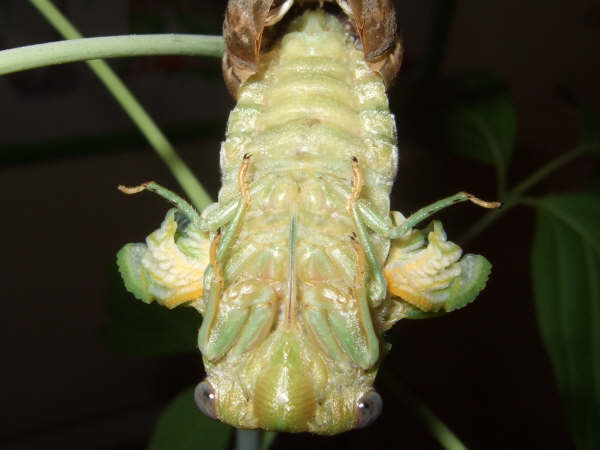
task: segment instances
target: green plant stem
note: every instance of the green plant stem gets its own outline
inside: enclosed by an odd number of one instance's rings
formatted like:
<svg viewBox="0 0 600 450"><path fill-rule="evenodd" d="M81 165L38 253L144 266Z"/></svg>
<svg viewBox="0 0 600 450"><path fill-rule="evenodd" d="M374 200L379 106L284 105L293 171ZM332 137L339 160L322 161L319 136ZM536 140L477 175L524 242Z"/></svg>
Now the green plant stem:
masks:
<svg viewBox="0 0 600 450"><path fill-rule="evenodd" d="M183 161L151 118L119 78L103 60L94 60L86 62L134 122L167 166L192 202L200 211L213 202L211 198L189 168ZM83 37L61 12L48 0L30 0L30 2L65 39L78 39Z"/></svg>
<svg viewBox="0 0 600 450"><path fill-rule="evenodd" d="M583 154L586 149L583 145L572 150L562 154L537 170L521 182L508 193L503 203L502 207L484 216L465 232L458 240L461 245L465 245L498 220L508 212L515 206L521 203L522 195L524 193L545 178L569 162Z"/></svg>
<svg viewBox="0 0 600 450"><path fill-rule="evenodd" d="M256 430L248 430L236 429L236 443L235 450L259 450L260 438L260 431Z"/></svg>
<svg viewBox="0 0 600 450"><path fill-rule="evenodd" d="M277 436L278 432L264 432L262 438L260 446L260 450L269 450Z"/></svg>
<svg viewBox="0 0 600 450"><path fill-rule="evenodd" d="M576 148L568 152L562 154L539 169L516 186L511 192L511 196L518 196L525 192L546 177L569 162L583 154L585 150L583 147L576 147Z"/></svg>
<svg viewBox="0 0 600 450"><path fill-rule="evenodd" d="M219 36L211 36L180 34L155 34L153 35L134 35L101 37L74 39L26 46L7 50L0 51L0 75L52 65L104 58L128 57L158 55L181 55L221 57L223 52L223 38Z"/></svg>
<svg viewBox="0 0 600 450"><path fill-rule="evenodd" d="M449 450L467 450L467 448L453 432L437 417L435 413L424 404L405 386L395 378L386 373L382 373L381 376L386 385L396 396L400 400L408 407L423 421L431 434L444 449Z"/></svg>

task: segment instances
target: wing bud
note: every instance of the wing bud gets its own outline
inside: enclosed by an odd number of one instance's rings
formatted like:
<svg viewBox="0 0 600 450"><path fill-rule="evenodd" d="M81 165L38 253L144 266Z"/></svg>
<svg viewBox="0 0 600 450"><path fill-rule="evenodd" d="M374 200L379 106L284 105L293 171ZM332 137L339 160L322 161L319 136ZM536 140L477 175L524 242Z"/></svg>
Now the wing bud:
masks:
<svg viewBox="0 0 600 450"><path fill-rule="evenodd" d="M461 258L462 248L448 240L440 222L435 220L424 231L414 230L406 236L393 241L389 257L384 268L384 274L388 283L388 288L392 295L424 312L449 312L463 307L474 300L480 291L484 288L491 270L491 264L481 255L467 254Z"/></svg>

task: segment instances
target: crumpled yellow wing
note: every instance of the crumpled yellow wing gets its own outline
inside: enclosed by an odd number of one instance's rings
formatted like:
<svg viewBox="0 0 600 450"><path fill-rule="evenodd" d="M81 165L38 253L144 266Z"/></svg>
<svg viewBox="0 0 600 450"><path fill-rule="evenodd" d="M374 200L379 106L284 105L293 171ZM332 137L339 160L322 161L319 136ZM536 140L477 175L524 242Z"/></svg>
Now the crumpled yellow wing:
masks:
<svg viewBox="0 0 600 450"><path fill-rule="evenodd" d="M173 208L167 214L160 228L149 235L146 240L146 244L141 243L127 244L117 253L117 263L127 289L139 299L147 303L155 301L169 308L173 308L181 304L191 302L201 298L203 293L203 279L205 270L209 262L209 248L210 242L206 234L194 228L192 224Z"/></svg>
<svg viewBox="0 0 600 450"><path fill-rule="evenodd" d="M440 221L434 221L424 230L414 230L401 238L393 240L389 256L383 269L388 285L388 289L392 295L424 312L449 312L463 307L474 300L480 291L484 288L491 270L491 263L481 255L467 254L461 258L462 248L448 240Z"/></svg>

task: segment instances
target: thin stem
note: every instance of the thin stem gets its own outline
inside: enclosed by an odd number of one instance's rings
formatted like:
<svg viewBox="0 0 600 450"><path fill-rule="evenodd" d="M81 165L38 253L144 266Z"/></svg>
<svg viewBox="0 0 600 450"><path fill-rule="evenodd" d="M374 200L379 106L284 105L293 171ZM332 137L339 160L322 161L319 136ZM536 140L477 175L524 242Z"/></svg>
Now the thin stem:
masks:
<svg viewBox="0 0 600 450"><path fill-rule="evenodd" d="M213 202L211 198L189 168L183 161L154 122L124 84L103 60L93 60L86 62L138 127L157 153L161 157L194 205L201 211ZM61 35L67 39L78 39L82 36L61 12L48 0L30 0L31 4L36 7L39 11Z"/></svg>
<svg viewBox="0 0 600 450"><path fill-rule="evenodd" d="M584 147L579 146L568 152L562 154L545 165L532 174L516 186L511 192L511 196L517 196L525 192L546 177L572 160L580 156L585 151Z"/></svg>
<svg viewBox="0 0 600 450"><path fill-rule="evenodd" d="M236 450L259 450L260 444L260 431L256 430L248 430L236 429Z"/></svg>
<svg viewBox="0 0 600 450"><path fill-rule="evenodd" d="M485 215L463 234L458 240L461 245L465 245L507 213L515 206L521 203L521 195L545 178L569 162L581 155L586 151L586 146L579 146L572 150L562 154L537 170L521 182L507 194L506 198L501 208Z"/></svg>
<svg viewBox="0 0 600 450"><path fill-rule="evenodd" d="M443 422L436 414L423 403L403 384L388 374L383 373L382 376L387 387L393 391L397 398L412 410L412 412L422 420L431 434L444 449L449 450L467 450L467 448L453 432Z"/></svg>
<svg viewBox="0 0 600 450"><path fill-rule="evenodd" d="M260 450L269 450L277 436L278 432L265 432L264 431L263 436L261 441Z"/></svg>
<svg viewBox="0 0 600 450"><path fill-rule="evenodd" d="M135 35L100 37L76 39L32 45L0 51L0 75L52 65L96 59L158 55L180 55L221 57L223 52L223 38L219 36L211 36L180 34L156 34L154 35Z"/></svg>
<svg viewBox="0 0 600 450"><path fill-rule="evenodd" d="M536 209L539 205L539 203L538 199L530 197L521 197L519 204L531 207Z"/></svg>

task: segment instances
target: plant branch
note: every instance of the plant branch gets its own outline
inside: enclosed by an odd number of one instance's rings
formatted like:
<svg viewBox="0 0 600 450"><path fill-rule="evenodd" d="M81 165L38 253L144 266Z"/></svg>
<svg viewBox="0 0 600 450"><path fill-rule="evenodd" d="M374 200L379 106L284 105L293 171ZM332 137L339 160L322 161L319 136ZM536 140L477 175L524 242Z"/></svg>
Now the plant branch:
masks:
<svg viewBox="0 0 600 450"><path fill-rule="evenodd" d="M511 196L518 196L531 188L549 175L569 162L583 154L585 150L583 146L580 146L570 151L560 155L536 171L516 186L511 192Z"/></svg>
<svg viewBox="0 0 600 450"><path fill-rule="evenodd" d="M213 201L189 168L179 156L162 132L112 69L102 60L93 60L86 62L134 122L170 170L194 205L201 211ZM58 9L48 0L29 0L58 32L67 39L78 39L82 37L78 31Z"/></svg>
<svg viewBox="0 0 600 450"><path fill-rule="evenodd" d="M412 412L422 420L431 434L444 449L449 450L467 450L467 448L453 432L436 415L436 414L423 403L405 386L400 382L386 373L382 373L381 375L387 387L394 392L397 398L412 410Z"/></svg>
<svg viewBox="0 0 600 450"><path fill-rule="evenodd" d="M236 429L236 443L235 450L259 450L260 436L260 431L256 430L248 430Z"/></svg>
<svg viewBox="0 0 600 450"><path fill-rule="evenodd" d="M32 45L0 51L0 75L52 65L104 58L128 57L158 55L181 55L221 57L223 52L223 38L219 36L212 36L181 34L156 34L152 35L134 35L99 37L75 39Z"/></svg>
<svg viewBox="0 0 600 450"><path fill-rule="evenodd" d="M267 431L263 433L263 436L261 441L260 450L269 450L277 436L278 432L269 432Z"/></svg>
<svg viewBox="0 0 600 450"><path fill-rule="evenodd" d="M465 245L494 223L508 212L515 206L521 203L522 195L545 178L569 162L581 155L586 151L586 146L579 146L568 152L562 154L537 170L521 182L508 193L503 203L502 207L484 216L465 232L458 240L461 245Z"/></svg>

